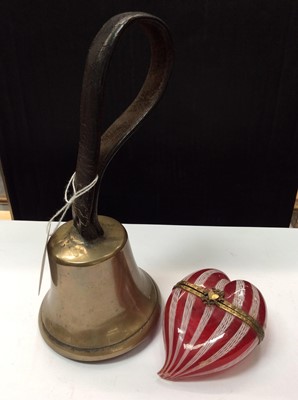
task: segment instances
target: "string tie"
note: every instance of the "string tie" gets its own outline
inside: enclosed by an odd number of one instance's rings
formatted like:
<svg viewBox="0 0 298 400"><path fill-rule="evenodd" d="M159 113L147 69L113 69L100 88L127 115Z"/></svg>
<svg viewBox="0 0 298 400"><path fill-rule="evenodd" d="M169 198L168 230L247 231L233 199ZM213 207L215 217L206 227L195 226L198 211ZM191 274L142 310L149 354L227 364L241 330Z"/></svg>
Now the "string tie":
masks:
<svg viewBox="0 0 298 400"><path fill-rule="evenodd" d="M46 257L47 251L47 245L50 238L53 234L57 231L61 224L65 215L76 199L86 193L95 186L98 180L98 176L97 174L94 180L84 187L77 191L75 185L75 179L76 173L74 172L69 181L66 187L64 194L65 205L58 210L47 223L46 232L47 235L41 265L38 294L39 295L40 293L45 264ZM60 216L57 224L51 233L51 226L55 219ZM69 196L70 187L72 187L72 194Z"/></svg>

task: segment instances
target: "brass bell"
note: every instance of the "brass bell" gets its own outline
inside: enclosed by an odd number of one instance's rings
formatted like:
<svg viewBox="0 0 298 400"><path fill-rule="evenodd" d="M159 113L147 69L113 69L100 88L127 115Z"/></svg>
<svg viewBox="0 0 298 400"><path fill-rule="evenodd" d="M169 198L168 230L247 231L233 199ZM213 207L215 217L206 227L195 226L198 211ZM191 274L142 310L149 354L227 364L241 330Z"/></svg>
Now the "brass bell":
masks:
<svg viewBox="0 0 298 400"><path fill-rule="evenodd" d="M39 316L39 327L44 340L56 351L62 355L75 360L84 361L98 361L121 355L132 349L143 341L155 327L160 311L158 289L151 277L136 265L130 246L126 230L120 223L109 217L97 215L97 200L101 179L108 164L118 149L158 101L166 86L171 69L173 56L171 39L166 25L159 19L149 14L138 12L132 12L117 15L109 20L98 33L91 45L85 68L81 100L80 123L80 140L74 185L76 192L85 187L97 177L96 185L76 199L72 206L73 220L62 225L51 237L47 246L51 275L51 287L41 305ZM104 81L112 53L123 31L132 24L139 24L151 42L151 63L144 83L137 97L121 116L102 134L101 129L100 111L102 107Z"/></svg>
<svg viewBox="0 0 298 400"><path fill-rule="evenodd" d="M120 223L110 217L100 217L100 223L105 233L104 237L93 243L84 241L71 222L64 224L51 239L48 246L48 251L51 268L52 286L42 303L40 314L40 329L44 339L57 352L67 357L78 360L85 361L101 360L119 355L128 351L141 342L154 327L159 315L159 302L157 288L151 278L136 265L130 247L126 231Z"/></svg>

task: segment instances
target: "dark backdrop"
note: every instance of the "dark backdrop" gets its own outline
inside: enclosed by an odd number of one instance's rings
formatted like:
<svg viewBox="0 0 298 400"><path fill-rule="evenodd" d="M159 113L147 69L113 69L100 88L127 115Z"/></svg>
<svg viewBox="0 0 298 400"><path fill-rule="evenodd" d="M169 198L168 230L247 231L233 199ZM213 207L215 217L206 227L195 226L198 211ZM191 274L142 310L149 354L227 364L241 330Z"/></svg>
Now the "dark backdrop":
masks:
<svg viewBox="0 0 298 400"><path fill-rule="evenodd" d="M104 22L115 14L126 11L147 11L165 20L172 32L175 50L175 65L167 91L158 106L112 161L105 176L100 195L99 213L112 216L123 222L225 225L288 226L297 189L298 149L297 116L298 2L287 0L161 0L157 1L93 0L1 1L0 17L1 43L1 100L0 153L15 219L48 219L63 203L64 187L75 168L79 131L79 109L81 85L86 54L91 41ZM105 106L105 125L109 124L129 103L138 90L145 75L149 55L146 41L138 31L133 29L122 40L116 52L109 76Z"/></svg>

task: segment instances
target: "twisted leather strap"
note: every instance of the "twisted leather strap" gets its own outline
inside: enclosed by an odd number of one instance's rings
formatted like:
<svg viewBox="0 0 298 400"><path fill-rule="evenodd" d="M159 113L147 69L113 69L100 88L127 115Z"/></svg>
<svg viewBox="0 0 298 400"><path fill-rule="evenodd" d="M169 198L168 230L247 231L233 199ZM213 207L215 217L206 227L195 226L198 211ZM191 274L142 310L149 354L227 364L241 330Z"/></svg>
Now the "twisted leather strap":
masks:
<svg viewBox="0 0 298 400"><path fill-rule="evenodd" d="M91 190L79 198L75 200L72 208L74 225L85 240L91 241L103 235L103 231L98 221L97 212L98 195L101 179L108 164L115 154L159 100L166 86L171 71L173 60L173 51L171 38L168 29L164 23L156 17L142 12L131 12L117 15L112 18L103 26L94 39L89 50L85 68L81 99L80 122L80 139L76 170L76 189L79 190L89 184L98 174L99 178L96 186ZM150 66L146 78L140 91L132 103L104 133L101 132L101 112L103 104L103 91L107 72L113 51L122 33L132 24L138 24L144 31L150 42L151 52Z"/></svg>

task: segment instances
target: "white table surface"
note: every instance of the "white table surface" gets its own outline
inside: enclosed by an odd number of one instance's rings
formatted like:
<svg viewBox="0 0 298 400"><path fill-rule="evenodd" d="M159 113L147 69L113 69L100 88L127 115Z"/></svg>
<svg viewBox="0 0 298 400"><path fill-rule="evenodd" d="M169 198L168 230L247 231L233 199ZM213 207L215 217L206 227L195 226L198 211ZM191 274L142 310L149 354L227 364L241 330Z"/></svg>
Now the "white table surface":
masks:
<svg viewBox="0 0 298 400"><path fill-rule="evenodd" d="M80 399L96 400L123 399L160 399L164 400L176 398L199 399L242 399L297 399L298 383L298 229L260 228L187 227L147 225L126 225L134 255L139 266L145 269L156 281L161 291L163 303L170 293L172 286L190 272L208 267L215 267L222 270L232 279L245 279L256 285L263 292L268 308L268 321L265 339L249 357L236 367L217 375L202 378L194 382L175 382L162 380L157 374L164 361L164 351L161 328L150 343L119 358L95 364L80 363L69 360L57 354L44 343L38 328L38 313L40 304L50 285L49 269L45 273L41 294L37 296L40 263L45 239L45 222L0 221L0 257L1 279L0 301L1 313L0 343L1 347L0 366L0 400L25 399Z"/></svg>

